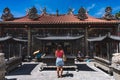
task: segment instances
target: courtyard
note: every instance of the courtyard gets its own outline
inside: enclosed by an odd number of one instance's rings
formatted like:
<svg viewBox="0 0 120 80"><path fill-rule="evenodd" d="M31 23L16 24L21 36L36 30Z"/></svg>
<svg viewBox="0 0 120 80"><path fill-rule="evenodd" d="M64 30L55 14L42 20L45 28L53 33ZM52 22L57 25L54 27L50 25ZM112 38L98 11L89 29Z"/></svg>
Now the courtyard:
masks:
<svg viewBox="0 0 120 80"><path fill-rule="evenodd" d="M47 69L49 68L43 69L42 71L38 71L40 70L41 63L39 62L26 62L22 63L22 66L17 68L14 70L8 73L5 77L7 80L114 80L113 76L110 75L100 69L95 67L94 64L94 62L79 62L75 64L78 66L78 70L80 71L76 71L73 69L64 69L63 76L63 78L57 78L56 73L56 69L51 68Z"/></svg>

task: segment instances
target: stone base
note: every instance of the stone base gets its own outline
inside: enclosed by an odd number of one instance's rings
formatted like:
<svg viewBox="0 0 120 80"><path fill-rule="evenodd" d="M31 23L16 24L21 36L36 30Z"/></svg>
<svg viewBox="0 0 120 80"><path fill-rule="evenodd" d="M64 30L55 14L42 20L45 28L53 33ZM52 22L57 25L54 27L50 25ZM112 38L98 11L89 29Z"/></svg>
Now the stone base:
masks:
<svg viewBox="0 0 120 80"><path fill-rule="evenodd" d="M0 71L0 80L5 80L5 71Z"/></svg>
<svg viewBox="0 0 120 80"><path fill-rule="evenodd" d="M113 67L113 76L115 80L120 80L120 70L118 70L118 69Z"/></svg>
<svg viewBox="0 0 120 80"><path fill-rule="evenodd" d="M98 57L95 57L95 61L94 66L98 67L102 69L111 75L112 75L112 70L111 65L109 61Z"/></svg>
<svg viewBox="0 0 120 80"><path fill-rule="evenodd" d="M5 69L6 65L5 64L4 53L0 53L0 80L5 80Z"/></svg>
<svg viewBox="0 0 120 80"><path fill-rule="evenodd" d="M120 80L120 74L119 74L115 72L113 72L114 79L116 80Z"/></svg>

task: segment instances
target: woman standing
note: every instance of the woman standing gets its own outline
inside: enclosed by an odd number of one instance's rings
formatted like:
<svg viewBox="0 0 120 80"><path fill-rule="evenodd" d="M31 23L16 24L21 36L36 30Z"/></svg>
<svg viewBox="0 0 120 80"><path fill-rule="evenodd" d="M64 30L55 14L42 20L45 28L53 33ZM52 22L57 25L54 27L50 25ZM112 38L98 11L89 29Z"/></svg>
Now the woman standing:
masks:
<svg viewBox="0 0 120 80"><path fill-rule="evenodd" d="M57 72L57 77L60 78L58 77L62 78L63 68L64 63L63 58L64 52L61 46L62 45L58 45L57 50L55 52L56 60Z"/></svg>

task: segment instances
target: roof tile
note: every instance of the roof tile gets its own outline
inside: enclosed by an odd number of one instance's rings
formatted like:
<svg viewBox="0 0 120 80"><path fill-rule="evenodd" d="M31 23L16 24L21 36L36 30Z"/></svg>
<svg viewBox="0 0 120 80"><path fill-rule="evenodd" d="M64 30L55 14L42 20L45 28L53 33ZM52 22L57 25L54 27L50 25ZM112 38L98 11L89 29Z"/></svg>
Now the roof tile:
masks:
<svg viewBox="0 0 120 80"><path fill-rule="evenodd" d="M7 22L11 22L16 23L14 22L23 23L32 23L47 24L52 24L67 23L101 23L112 22L110 23L114 22L112 23L116 22L120 22L120 21L116 20L110 20L110 21L102 19L95 18L87 14L88 18L89 19L82 20L78 19L77 15L70 14L60 15L59 16L55 15L51 15L45 14L47 15L40 15L38 19L39 20L33 20L29 19L27 15L23 17L14 19L13 21L4 21Z"/></svg>

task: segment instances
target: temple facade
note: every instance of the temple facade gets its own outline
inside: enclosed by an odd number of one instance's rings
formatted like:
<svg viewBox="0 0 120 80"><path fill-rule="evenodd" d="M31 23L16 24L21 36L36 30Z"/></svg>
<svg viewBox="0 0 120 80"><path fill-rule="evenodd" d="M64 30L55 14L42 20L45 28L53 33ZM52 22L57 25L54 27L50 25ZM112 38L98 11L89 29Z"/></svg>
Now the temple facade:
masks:
<svg viewBox="0 0 120 80"><path fill-rule="evenodd" d="M14 17L12 13L9 8L5 8L1 17L2 19L2 21L0 21L0 37L1 35L0 42L0 46L1 52L5 53L6 57L19 56L28 56L26 57L32 56L34 51L40 49L42 50L42 52L47 54L48 55L53 55L57 45L60 44L61 44L64 50L66 55L71 56L76 56L76 55L79 50L85 55L83 56L87 56L94 57L92 56L101 54L100 52L100 48L96 47L100 45L93 45L95 44L91 42L90 43L88 39L90 39L94 37L104 36L108 34L109 33L113 35L119 36L119 23L120 25L119 17L115 16L111 14L112 10L111 7L107 7L105 10L105 12L104 16L100 18L96 18L89 15L86 10L82 7L79 9L78 14L73 14L72 8L71 10L70 8L67 14L59 14L59 12L57 9L56 14L48 14L45 7L45 10L44 8L41 14L37 14L37 10L35 7L31 7L33 8L29 9L26 15L18 18ZM113 46L115 46L113 51L114 53L117 49L115 45ZM105 56L101 55L106 58L106 54ZM103 44L103 46L105 45L107 44Z"/></svg>

